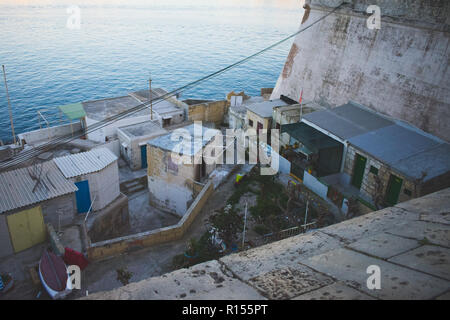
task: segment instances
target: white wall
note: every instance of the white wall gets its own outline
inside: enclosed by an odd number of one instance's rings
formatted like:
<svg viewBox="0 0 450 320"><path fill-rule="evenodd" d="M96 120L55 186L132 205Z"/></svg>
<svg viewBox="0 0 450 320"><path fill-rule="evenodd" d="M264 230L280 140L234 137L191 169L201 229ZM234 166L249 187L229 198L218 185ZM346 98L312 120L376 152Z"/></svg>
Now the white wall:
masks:
<svg viewBox="0 0 450 320"><path fill-rule="evenodd" d="M102 209L108 205L112 202L120 195L120 191L118 165L117 160L116 160L101 171L96 172L72 178L72 182L77 182L81 181L88 180L91 200L92 204L92 211L97 211Z"/></svg>
<svg viewBox="0 0 450 320"><path fill-rule="evenodd" d="M322 183L313 176L306 171L304 171L304 176L303 181L304 185L310 189L315 193L321 197L326 200L327 199L328 187Z"/></svg>
<svg viewBox="0 0 450 320"><path fill-rule="evenodd" d="M150 201L157 205L159 207L182 216L185 214L188 208L188 203L193 200L192 196L193 194L192 190L186 186L181 184L169 183L165 180L157 177L149 176L148 179L148 184Z"/></svg>
<svg viewBox="0 0 450 320"><path fill-rule="evenodd" d="M105 148L109 149L112 152L118 157L120 156L120 142L117 138L116 140L110 141L98 146L92 149Z"/></svg>
<svg viewBox="0 0 450 320"><path fill-rule="evenodd" d="M88 134L88 139L94 141L104 143L106 137L117 137L117 129L121 127L144 122L150 120L150 115L131 117L119 120L108 125L100 129L94 131ZM86 122L88 128L99 121L86 117Z"/></svg>
<svg viewBox="0 0 450 320"><path fill-rule="evenodd" d="M71 129L70 124L65 124L63 125L55 126L31 131L18 134L19 140L23 140L24 139L26 143L31 145L37 143L42 143L49 140L59 137L67 135L72 133ZM79 121L72 123L73 133L81 129L81 125Z"/></svg>

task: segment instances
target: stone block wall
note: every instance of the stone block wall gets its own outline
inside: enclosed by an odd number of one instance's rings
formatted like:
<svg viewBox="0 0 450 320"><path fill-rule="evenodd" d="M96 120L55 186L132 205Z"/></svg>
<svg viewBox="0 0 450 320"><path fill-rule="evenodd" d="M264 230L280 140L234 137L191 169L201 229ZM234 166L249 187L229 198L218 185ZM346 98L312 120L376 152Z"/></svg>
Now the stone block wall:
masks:
<svg viewBox="0 0 450 320"><path fill-rule="evenodd" d="M403 181L399 196L398 202L404 202L420 195L419 191L415 189L415 184L404 176L393 171L388 167L369 155L349 145L346 156L344 167L344 173L348 174L352 178L353 176L355 161L357 154L359 154L367 159L366 165L360 192L365 197L373 200L376 190L376 186L375 175L369 171L372 166L379 170L377 175L380 179L383 186L382 196L384 197L388 187L390 176L392 174L402 179ZM405 194L405 189L410 191L411 195Z"/></svg>
<svg viewBox="0 0 450 320"><path fill-rule="evenodd" d="M88 258L91 260L101 260L109 257L118 255L137 248L142 248L158 244L177 240L182 238L203 207L206 202L214 190L212 182L208 182L188 209L181 220L175 225L145 232L95 243L91 243L87 250Z"/></svg>
<svg viewBox="0 0 450 320"><path fill-rule="evenodd" d="M188 111L188 120L192 121L196 121L213 122L217 125L220 125L225 120L224 117L228 111L227 100L222 100L224 101L220 101L208 102L189 106Z"/></svg>

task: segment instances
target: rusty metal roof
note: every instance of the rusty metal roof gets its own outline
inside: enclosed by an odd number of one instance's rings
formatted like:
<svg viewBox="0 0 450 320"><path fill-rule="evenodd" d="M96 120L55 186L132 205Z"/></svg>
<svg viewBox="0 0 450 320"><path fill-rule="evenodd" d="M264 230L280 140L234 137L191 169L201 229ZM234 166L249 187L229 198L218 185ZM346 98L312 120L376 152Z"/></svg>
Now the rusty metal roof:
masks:
<svg viewBox="0 0 450 320"><path fill-rule="evenodd" d="M117 156L108 149L106 148L100 148L80 153L57 158L53 160L66 178L70 178L99 171L107 166L117 160Z"/></svg>
<svg viewBox="0 0 450 320"><path fill-rule="evenodd" d="M66 179L52 160L27 167L0 173L0 213L23 207L77 191L78 189L73 182Z"/></svg>

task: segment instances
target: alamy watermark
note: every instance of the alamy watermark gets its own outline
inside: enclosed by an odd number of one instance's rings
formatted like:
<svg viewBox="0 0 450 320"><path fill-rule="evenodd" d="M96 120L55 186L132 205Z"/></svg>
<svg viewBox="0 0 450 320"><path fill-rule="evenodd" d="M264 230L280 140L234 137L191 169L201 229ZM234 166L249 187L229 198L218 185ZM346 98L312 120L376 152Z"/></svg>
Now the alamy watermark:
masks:
<svg viewBox="0 0 450 320"><path fill-rule="evenodd" d="M69 265L67 268L68 275L73 289L77 289L80 290L81 288L81 271L79 266L77 265Z"/></svg>
<svg viewBox="0 0 450 320"><path fill-rule="evenodd" d="M380 290L381 288L381 270L379 266L377 265L371 265L367 267L366 272L366 273L371 275L367 278L366 284L368 289L371 290Z"/></svg>
<svg viewBox="0 0 450 320"><path fill-rule="evenodd" d="M371 5L367 8L366 12L372 15L366 20L367 28L371 30L376 29L378 30L381 29L381 10L379 6L375 5Z"/></svg>
<svg viewBox="0 0 450 320"><path fill-rule="evenodd" d="M81 29L81 11L80 7L76 5L72 5L67 8L66 11L69 16L67 19L66 24L66 28L70 29L71 30L77 30Z"/></svg>
<svg viewBox="0 0 450 320"><path fill-rule="evenodd" d="M238 129L226 129L225 137L218 129L205 129L202 125L202 121L194 121L194 133L184 128L180 128L173 131L170 137L171 142L176 142L171 150L171 161L177 165L185 164L189 165L206 163L207 164L246 164L246 155L248 155L248 164L261 164L261 175L273 175L277 173L279 169L279 129L257 129L250 128L246 130ZM268 143L268 135L270 135L270 146Z"/></svg>

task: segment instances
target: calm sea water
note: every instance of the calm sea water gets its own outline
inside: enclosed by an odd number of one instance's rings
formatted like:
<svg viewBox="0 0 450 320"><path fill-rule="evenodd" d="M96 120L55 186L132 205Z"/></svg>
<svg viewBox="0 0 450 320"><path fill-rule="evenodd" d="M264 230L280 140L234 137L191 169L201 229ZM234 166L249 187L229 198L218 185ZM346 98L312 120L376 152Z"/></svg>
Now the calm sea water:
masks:
<svg viewBox="0 0 450 320"><path fill-rule="evenodd" d="M261 49L298 30L300 15L299 1L289 0L268 0L264 1L246 0L203 0L127 1L125 6L116 1L65 2L39 1L16 1L0 0L0 64L5 64L16 133L39 128L37 110L48 109L43 113L51 124L57 124L58 114L55 106L82 101L124 95L131 91L146 88L150 72L153 79L153 86L171 90L221 68ZM232 90L245 90L246 94L258 95L261 87L273 87L282 68L290 47L291 41L274 49L244 65L238 67L183 94L181 98L198 98L223 99L226 93ZM4 84L1 78L0 93L0 139L11 140L11 132ZM68 4L79 4L81 11L81 30L70 30L65 26L69 15L66 11Z"/></svg>

